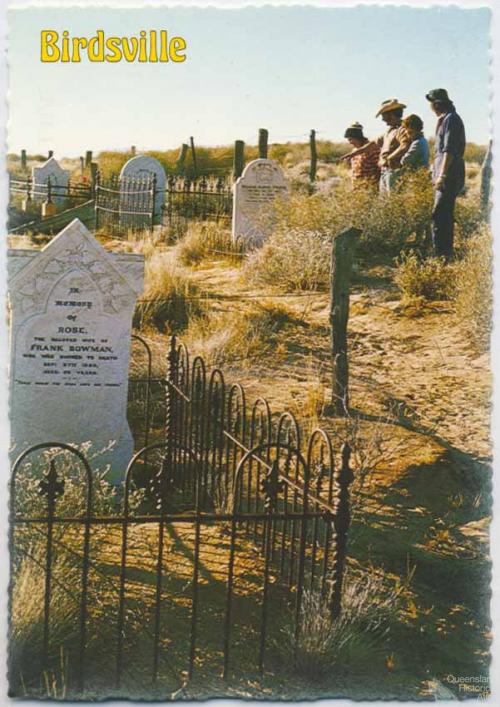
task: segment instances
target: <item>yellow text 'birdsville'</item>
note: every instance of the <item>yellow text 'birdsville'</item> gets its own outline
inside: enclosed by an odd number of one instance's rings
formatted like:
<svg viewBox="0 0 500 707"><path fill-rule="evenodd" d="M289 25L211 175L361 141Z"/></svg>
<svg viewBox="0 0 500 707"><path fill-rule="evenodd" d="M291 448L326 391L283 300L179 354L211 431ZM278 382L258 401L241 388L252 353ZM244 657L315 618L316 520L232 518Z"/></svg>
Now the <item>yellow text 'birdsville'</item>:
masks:
<svg viewBox="0 0 500 707"><path fill-rule="evenodd" d="M67 63L73 62L78 63L82 61L82 57L91 62L105 62L116 63L124 60L128 62L153 63L184 62L186 58L184 51L187 45L185 39L179 36L169 37L167 30L151 30L147 32L141 29L139 36L127 37L118 37L114 36L106 37L103 30L97 30L95 35L90 38L82 37L71 37L68 31L63 31L61 36L57 31L49 29L41 31L41 61L48 63L60 62Z"/></svg>

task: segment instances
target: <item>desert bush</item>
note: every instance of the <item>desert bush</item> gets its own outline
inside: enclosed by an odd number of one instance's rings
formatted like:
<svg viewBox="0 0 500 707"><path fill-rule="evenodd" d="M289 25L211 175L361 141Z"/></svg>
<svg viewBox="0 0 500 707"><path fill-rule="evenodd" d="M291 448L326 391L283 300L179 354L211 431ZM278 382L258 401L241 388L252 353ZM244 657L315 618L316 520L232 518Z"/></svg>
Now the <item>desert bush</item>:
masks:
<svg viewBox="0 0 500 707"><path fill-rule="evenodd" d="M149 326L156 328L159 332L174 331L179 331L187 327L190 318L200 316L203 310L200 289L186 271L168 260L164 253L155 253L150 257L146 259L145 276L146 285L142 299L137 302L133 320L133 327L143 329Z"/></svg>
<svg viewBox="0 0 500 707"><path fill-rule="evenodd" d="M491 232L487 225L482 225L468 241L466 245L463 259L457 263L455 274L456 280L455 305L457 314L461 325L478 351L484 351L488 349L492 323L493 299L492 287L493 267L492 240Z"/></svg>
<svg viewBox="0 0 500 707"><path fill-rule="evenodd" d="M30 684L39 673L43 642L45 579L44 573L40 568L44 566L45 558L41 542L31 549L30 557L24 557L11 587L10 627L9 636L9 681L11 690L16 695L23 684ZM79 616L78 585L80 578L75 566L66 561L58 564L54 569L52 583L52 607L56 608L51 612L50 633L52 650L49 659L52 664L56 664L61 651L69 650L78 639L79 625ZM75 586L74 595L67 587ZM61 589L63 580L65 589Z"/></svg>
<svg viewBox="0 0 500 707"><path fill-rule="evenodd" d="M262 248L251 254L244 268L244 274L250 282L259 285L269 285L285 291L304 290L317 290L324 289L327 284L329 275L331 246L329 238L317 232L310 230L293 229L289 230L281 229L275 232Z"/></svg>
<svg viewBox="0 0 500 707"><path fill-rule="evenodd" d="M294 320L290 311L285 307L269 301L265 301L242 308L226 312L215 312L209 315L193 319L184 338L196 352L202 355L209 364L216 365L238 361L243 362L254 357L261 357L267 352L276 348L280 334L286 326Z"/></svg>
<svg viewBox="0 0 500 707"><path fill-rule="evenodd" d="M480 200L479 191L470 189L466 195L458 198L456 202L455 212L456 236L456 245L460 247L463 243L477 231L485 222L485 215L480 206Z"/></svg>
<svg viewBox="0 0 500 707"><path fill-rule="evenodd" d="M386 585L381 577L372 574L356 577L347 573L344 584L341 614L336 618L332 617L329 595L323 595L317 590L304 592L301 607L298 643L295 654L295 667L302 678L312 683L338 677L342 671L355 665L357 671L362 671L364 666L368 666L383 651L390 628L390 621L398 613L402 588L390 587ZM292 627L286 627L284 631L285 637L285 649L294 655L294 632Z"/></svg>
<svg viewBox="0 0 500 707"><path fill-rule="evenodd" d="M394 275L394 281L401 291L404 299L421 298L428 300L440 300L453 298L455 290L455 269L453 265L447 264L444 258L435 257L426 259L419 257L415 252L411 251L409 253L403 254L398 258Z"/></svg>
<svg viewBox="0 0 500 707"><path fill-rule="evenodd" d="M486 153L487 149L487 145L479 145L475 143L469 142L466 145L464 155L464 160L467 162L473 162L480 165L483 163Z"/></svg>
<svg viewBox="0 0 500 707"><path fill-rule="evenodd" d="M185 265L195 265L206 259L211 259L224 257L239 262L241 261L242 249L240 245L233 243L230 230L224 223L207 221L205 222L190 222L185 236L179 243L177 251L179 261Z"/></svg>
<svg viewBox="0 0 500 707"><path fill-rule="evenodd" d="M362 232L358 252L373 260L379 254L398 253L405 244L410 235L420 230L429 222L432 204L432 188L427 170L422 170L403 177L397 190L389 195L380 196L375 190L363 189L354 190L345 182L309 196L294 194L289 199L276 202L273 213L266 216L270 236L262 248L249 256L244 272L249 280L258 284L273 285L287 291L302 289L320 289L328 286L330 264L331 238L342 230L351 226L358 227Z"/></svg>

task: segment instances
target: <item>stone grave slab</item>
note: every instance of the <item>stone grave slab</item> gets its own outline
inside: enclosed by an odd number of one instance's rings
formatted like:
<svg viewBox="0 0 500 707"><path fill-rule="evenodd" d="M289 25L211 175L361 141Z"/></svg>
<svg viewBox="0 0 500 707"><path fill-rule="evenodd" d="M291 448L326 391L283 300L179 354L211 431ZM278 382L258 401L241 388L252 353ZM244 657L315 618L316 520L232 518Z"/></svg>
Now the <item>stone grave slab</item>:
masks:
<svg viewBox="0 0 500 707"><path fill-rule="evenodd" d="M276 161L268 159L257 159L248 164L234 186L232 230L232 237L234 242L241 241L245 244L261 245L267 237L265 226L262 222L262 214L276 198L286 196L290 191L281 168Z"/></svg>
<svg viewBox="0 0 500 707"><path fill-rule="evenodd" d="M133 453L133 440L126 416L132 319L136 301L143 288L144 260L143 255L107 253L79 220L75 219L41 250L12 249L8 253L8 285L10 317L10 408L12 459L29 446L48 441L77 444L92 442L92 453L112 447L101 453L92 464L101 470L108 463L111 468L108 479L119 482Z"/></svg>
<svg viewBox="0 0 500 707"><path fill-rule="evenodd" d="M42 201L46 199L47 191L47 186L49 179L52 187L52 200L54 204L59 205L67 198L67 194L66 189L69 183L70 172L61 168L55 157L50 157L41 167L32 167L33 200ZM64 187L64 189L57 189L57 187Z"/></svg>

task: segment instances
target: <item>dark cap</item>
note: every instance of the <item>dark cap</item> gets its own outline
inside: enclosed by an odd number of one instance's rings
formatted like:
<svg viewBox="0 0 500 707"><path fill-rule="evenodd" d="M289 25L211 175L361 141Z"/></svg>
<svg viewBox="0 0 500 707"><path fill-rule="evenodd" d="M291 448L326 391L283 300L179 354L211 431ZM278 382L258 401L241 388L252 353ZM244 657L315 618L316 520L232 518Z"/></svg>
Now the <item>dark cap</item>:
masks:
<svg viewBox="0 0 500 707"><path fill-rule="evenodd" d="M363 127L359 122L355 122L348 127L344 134L345 139L350 137L353 138L363 139Z"/></svg>
<svg viewBox="0 0 500 707"><path fill-rule="evenodd" d="M441 101L442 102L450 102L450 99L446 90L442 88L437 88L439 89L434 89L430 91L426 95L426 99L431 102Z"/></svg>

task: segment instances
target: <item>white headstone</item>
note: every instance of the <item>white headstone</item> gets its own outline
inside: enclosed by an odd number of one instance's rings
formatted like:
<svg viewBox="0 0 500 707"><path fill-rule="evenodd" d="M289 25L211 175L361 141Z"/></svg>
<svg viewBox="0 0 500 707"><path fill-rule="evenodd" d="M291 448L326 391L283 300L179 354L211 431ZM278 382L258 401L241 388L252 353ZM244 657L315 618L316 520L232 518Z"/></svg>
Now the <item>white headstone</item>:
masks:
<svg viewBox="0 0 500 707"><path fill-rule="evenodd" d="M110 478L114 483L120 480L133 452L133 440L126 417L131 326L136 299L143 289L144 256L133 254L111 254L106 252L80 221L76 218L40 251L11 249L8 254L9 301L11 313L10 401L11 439L15 447L11 453L14 458L29 446L44 442L61 442L76 444L91 441L93 453L113 444L112 448L96 460L100 469L108 462L111 466Z"/></svg>
<svg viewBox="0 0 500 707"><path fill-rule="evenodd" d="M68 186L70 176L70 172L61 168L55 157L50 157L41 167L32 167L33 196L34 200L45 200L47 193L47 185L50 178L52 201L56 204L62 203L67 197L66 189ZM56 187L64 187L59 189Z"/></svg>
<svg viewBox="0 0 500 707"><path fill-rule="evenodd" d="M267 236L262 219L262 213L264 209L269 209L269 205L277 198L288 194L288 186L282 170L276 161L267 159L257 159L248 164L234 186L232 233L233 241L241 241L245 243L261 244Z"/></svg>
<svg viewBox="0 0 500 707"><path fill-rule="evenodd" d="M132 158L124 165L120 173L120 178L124 177L131 179L149 179L156 176L156 190L154 206L154 211L155 215L159 215L165 199L166 175L164 168L158 160L150 156L140 155ZM123 210L126 211L126 204L124 204L125 199L122 198L121 203ZM129 202L134 203L132 197Z"/></svg>

